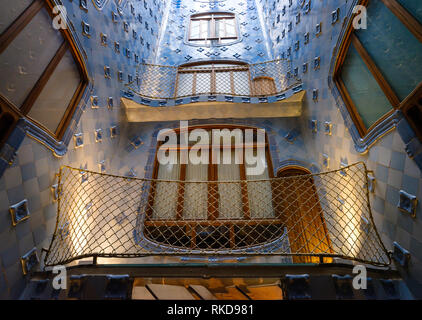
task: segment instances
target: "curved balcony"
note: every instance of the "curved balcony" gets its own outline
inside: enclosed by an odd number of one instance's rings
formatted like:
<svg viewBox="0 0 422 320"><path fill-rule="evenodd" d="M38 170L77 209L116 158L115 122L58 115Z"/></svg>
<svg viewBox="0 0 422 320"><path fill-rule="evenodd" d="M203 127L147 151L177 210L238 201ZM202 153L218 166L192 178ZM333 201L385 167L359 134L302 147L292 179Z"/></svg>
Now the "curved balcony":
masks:
<svg viewBox="0 0 422 320"><path fill-rule="evenodd" d="M189 181L146 179L110 175L62 166L59 173L56 228L44 262L46 266L61 265L87 257L109 257L124 258L161 255L172 256L224 256L233 257L262 256L281 256L286 263L303 263L334 262L334 258L352 260L379 266L385 266L392 262L380 238L373 220L368 194L367 170L363 162L330 172L298 175L289 171L280 178L252 180L216 181Z"/></svg>
<svg viewBox="0 0 422 320"><path fill-rule="evenodd" d="M216 61L186 64L178 67L142 64L138 67L136 79L129 83L122 102L129 122L166 121L217 118L256 118L297 117L301 115L304 94L299 80L292 75L290 61L283 59L254 64L247 64L239 62Z"/></svg>

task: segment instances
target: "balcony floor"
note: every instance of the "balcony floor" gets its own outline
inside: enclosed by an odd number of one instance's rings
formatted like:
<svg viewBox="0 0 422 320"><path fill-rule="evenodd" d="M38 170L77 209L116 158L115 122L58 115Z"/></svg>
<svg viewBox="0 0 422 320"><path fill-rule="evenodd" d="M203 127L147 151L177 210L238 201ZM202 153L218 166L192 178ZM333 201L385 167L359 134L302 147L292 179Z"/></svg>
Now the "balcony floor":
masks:
<svg viewBox="0 0 422 320"><path fill-rule="evenodd" d="M254 104L246 103L224 102L198 102L184 105L180 105L168 107L153 107L143 105L126 98L121 99L122 106L124 107L128 122L151 122L174 121L196 119L208 119L212 118L216 119L233 118L239 119L246 118L268 118L299 117L302 113L302 107L306 92L301 91L284 100L275 102Z"/></svg>

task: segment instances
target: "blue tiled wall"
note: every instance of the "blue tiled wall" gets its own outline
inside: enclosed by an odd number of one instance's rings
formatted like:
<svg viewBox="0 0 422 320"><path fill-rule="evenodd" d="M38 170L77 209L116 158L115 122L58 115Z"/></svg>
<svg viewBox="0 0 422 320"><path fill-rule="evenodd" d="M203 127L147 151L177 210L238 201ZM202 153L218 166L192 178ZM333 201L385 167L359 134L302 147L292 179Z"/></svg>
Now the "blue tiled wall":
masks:
<svg viewBox="0 0 422 320"><path fill-rule="evenodd" d="M216 3L187 0L157 0L123 1L124 6L119 10L114 0L105 1L102 9L98 11L92 0L87 1L87 11L80 8L80 1L64 1L73 26L86 54L92 89L88 96L98 96L98 108L92 108L90 98L83 107L84 111L74 133L82 133L84 145L76 149L73 138L64 157L58 159L44 146L29 137L25 138L12 165L0 179L0 298L16 298L25 286L26 279L22 276L20 257L35 246L39 249L48 246L55 224L55 206L50 188L55 182L55 173L62 164L99 171L99 163L103 160L106 172L126 175L131 172L140 177L150 176L156 145L155 135L159 129L175 127L178 123L127 124L119 100L130 75L134 75L136 66L135 53L141 61L167 65L179 65L191 61L217 59L238 60L253 63L283 57L291 59L307 92L303 117L295 119L261 119L191 121L190 125L208 123L230 123L251 125L265 128L270 138L272 159L275 169L282 163L291 160L298 160L313 171L339 168L342 161L350 164L363 160L376 176L375 193L370 195L375 222L389 250L393 241L397 241L412 254L409 275L417 286L422 278L422 209L418 204L416 218L411 218L397 209L398 194L401 189L422 198L422 184L421 173L414 161L407 156L404 143L396 129L380 139L364 154L357 153L348 127L328 86L330 63L347 14L353 1L321 0L229 0ZM226 11L236 13L240 23L241 41L231 45L212 48L186 45L185 38L189 14L205 11ZM9 206L27 198L31 217L13 229L8 211ZM94 131L101 128L105 134L102 142L95 142ZM82 36L82 22L90 24L90 37ZM117 126L119 134L113 139L109 134L111 126ZM325 121L332 125L332 135L327 135L324 131ZM108 35L108 46L101 45L101 33ZM104 76L104 66L110 67L110 80ZM144 143L134 149L131 142L139 139ZM338 21L332 21L332 11L339 11ZM113 98L113 108L106 107L109 96ZM120 42L120 53L116 53L114 42ZM118 71L123 72L123 81L118 80ZM316 119L316 133L310 124ZM124 28L124 21L128 24L127 33ZM113 23L112 12L117 16ZM309 42L304 36L309 32ZM320 23L321 33L316 31ZM131 50L128 58L126 49Z"/></svg>

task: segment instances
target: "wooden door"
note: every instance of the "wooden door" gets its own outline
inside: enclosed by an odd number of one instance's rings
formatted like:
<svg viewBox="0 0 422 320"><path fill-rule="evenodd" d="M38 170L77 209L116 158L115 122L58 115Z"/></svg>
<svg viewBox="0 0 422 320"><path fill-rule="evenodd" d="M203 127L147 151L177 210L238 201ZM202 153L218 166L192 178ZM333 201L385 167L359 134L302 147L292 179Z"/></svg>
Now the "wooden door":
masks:
<svg viewBox="0 0 422 320"><path fill-rule="evenodd" d="M277 200L280 201L280 208L279 213L285 226L287 227L291 251L293 253L307 254L312 253L316 254L321 253L332 253L331 245L323 213L313 178L309 173L302 169L295 168L287 169L278 172L277 177L290 177L287 179L279 181L277 196ZM294 263L317 263L321 262L320 257L305 256L293 256ZM325 258L323 262L328 263L332 262L332 258Z"/></svg>
<svg viewBox="0 0 422 320"><path fill-rule="evenodd" d="M269 77L257 77L253 79L254 96L255 95L261 95L265 96L272 95L276 94L277 92L275 84L274 79Z"/></svg>

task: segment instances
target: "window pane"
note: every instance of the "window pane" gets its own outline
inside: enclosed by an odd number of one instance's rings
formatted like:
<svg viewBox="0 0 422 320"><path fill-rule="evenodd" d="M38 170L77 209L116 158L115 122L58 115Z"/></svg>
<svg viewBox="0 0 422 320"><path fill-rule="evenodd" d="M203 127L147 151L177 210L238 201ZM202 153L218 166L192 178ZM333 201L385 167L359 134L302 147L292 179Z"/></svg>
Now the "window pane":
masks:
<svg viewBox="0 0 422 320"><path fill-rule="evenodd" d="M234 80L235 94L240 95L250 95L249 75L250 74L246 71L242 72L234 72Z"/></svg>
<svg viewBox="0 0 422 320"><path fill-rule="evenodd" d="M359 55L355 48L351 45L342 68L341 77L353 102L365 125L368 128L392 108L389 102Z"/></svg>
<svg viewBox="0 0 422 320"><path fill-rule="evenodd" d="M200 38L208 38L210 37L209 28L210 21L208 20L201 20L200 33Z"/></svg>
<svg viewBox="0 0 422 320"><path fill-rule="evenodd" d="M241 193L241 187L239 183L227 183L218 185L219 199L219 208L220 212L219 217L221 219L227 219L242 218L243 216L242 198ZM223 164L223 152L220 152L220 161L218 167L218 181L236 181L240 180L240 165L235 164L235 150L231 150L231 164Z"/></svg>
<svg viewBox="0 0 422 320"><path fill-rule="evenodd" d="M216 72L216 88L217 94L231 94L231 87L230 72Z"/></svg>
<svg viewBox="0 0 422 320"><path fill-rule="evenodd" d="M176 212L178 201L177 202L178 194L178 182L157 182L156 184L152 219L176 219ZM180 172L180 164L170 164L164 165L160 164L159 167L157 179L162 180L179 180Z"/></svg>
<svg viewBox="0 0 422 320"><path fill-rule="evenodd" d="M187 96L192 95L193 83L193 74L189 73L180 73L178 77L178 79L177 96L181 97L182 96Z"/></svg>
<svg viewBox="0 0 422 320"><path fill-rule="evenodd" d="M216 27L216 38L221 38L226 37L225 28L225 21L224 19L220 19L215 21Z"/></svg>
<svg viewBox="0 0 422 320"><path fill-rule="evenodd" d="M227 19L226 22L226 37L235 37L236 35L235 24L235 20L233 19Z"/></svg>
<svg viewBox="0 0 422 320"><path fill-rule="evenodd" d="M71 100L81 81L80 75L72 55L69 50L64 56L51 76L43 90L28 114L32 118L38 121L51 131L55 132L67 109Z"/></svg>
<svg viewBox="0 0 422 320"><path fill-rule="evenodd" d="M0 93L7 98L18 107L20 107L49 63L52 59L63 41L60 32L52 28L51 19L46 9L42 9L22 31L0 56Z"/></svg>
<svg viewBox="0 0 422 320"><path fill-rule="evenodd" d="M404 100L415 88L422 80L422 44L413 35L385 5L380 1L371 1L368 7L368 30L357 30L356 34L378 67L382 72L386 79L398 96L400 100Z"/></svg>
<svg viewBox="0 0 422 320"><path fill-rule="evenodd" d="M192 39L196 39L200 37L200 21L195 20L191 22L190 37Z"/></svg>
<svg viewBox="0 0 422 320"><path fill-rule="evenodd" d="M205 183L187 183L185 185L184 204L184 208L183 219L201 219L206 220L208 216L208 185ZM197 164L199 165L188 164L186 168L186 181L208 181L208 164Z"/></svg>
<svg viewBox="0 0 422 320"><path fill-rule="evenodd" d="M209 73L197 73L196 76L196 93L197 95L202 94L209 94L211 91L211 74Z"/></svg>
<svg viewBox="0 0 422 320"><path fill-rule="evenodd" d="M4 32L24 11L34 0L0 0L0 34Z"/></svg>
<svg viewBox="0 0 422 320"><path fill-rule="evenodd" d="M275 214L274 213L272 202L272 194L271 183L268 181L261 181L257 182L248 182L248 195L251 218L257 219L261 218L274 218ZM263 167L265 168L263 173L258 172L255 166L250 165L246 164L247 169L246 174L247 180L262 180L269 179L268 168L266 157L265 153L257 159L260 164L259 168ZM252 174L248 175L248 172Z"/></svg>
<svg viewBox="0 0 422 320"><path fill-rule="evenodd" d="M396 0L408 11L422 24L422 1L420 0Z"/></svg>

